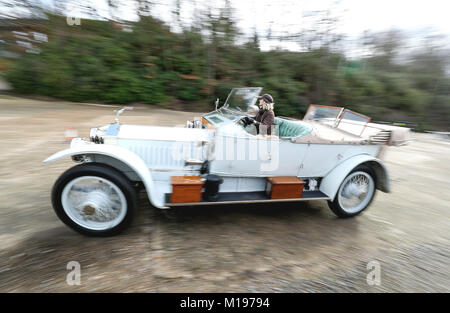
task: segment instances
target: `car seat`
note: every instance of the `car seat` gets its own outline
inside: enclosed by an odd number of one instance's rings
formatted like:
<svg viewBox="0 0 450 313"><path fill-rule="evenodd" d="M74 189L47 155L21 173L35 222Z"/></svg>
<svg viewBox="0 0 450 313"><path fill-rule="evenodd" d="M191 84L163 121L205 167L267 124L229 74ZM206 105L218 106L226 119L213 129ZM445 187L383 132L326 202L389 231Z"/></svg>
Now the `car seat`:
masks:
<svg viewBox="0 0 450 313"><path fill-rule="evenodd" d="M312 128L308 125L303 124L301 121L292 121L285 119L277 117L276 116L274 124L278 126L278 134L280 138L296 138L304 136L308 134L312 131Z"/></svg>

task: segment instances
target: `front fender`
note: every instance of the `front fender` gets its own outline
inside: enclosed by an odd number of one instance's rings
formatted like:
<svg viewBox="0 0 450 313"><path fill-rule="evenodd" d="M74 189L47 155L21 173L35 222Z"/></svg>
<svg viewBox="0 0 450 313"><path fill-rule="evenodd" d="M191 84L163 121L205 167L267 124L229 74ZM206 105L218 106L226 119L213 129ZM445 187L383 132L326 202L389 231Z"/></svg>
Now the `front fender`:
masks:
<svg viewBox="0 0 450 313"><path fill-rule="evenodd" d="M377 188L384 192L390 192L390 183L388 173L382 161L372 156L363 154L365 155L358 155L350 158L341 163L334 168L323 178L319 189L329 197L333 201L340 186L344 179L355 167L362 164L366 164L372 168L375 172L377 177Z"/></svg>
<svg viewBox="0 0 450 313"><path fill-rule="evenodd" d="M139 177L142 181L146 189L147 194L152 205L158 208L168 208L164 206L164 199L161 195L157 195L157 191L154 187L154 181L150 171L143 160L136 154L124 148L118 146L101 144L96 144L84 141L80 139L74 139L71 144L71 148L57 152L46 159L42 162L51 162L65 157L77 155L92 154L96 154L105 155L116 159L124 163L132 169Z"/></svg>

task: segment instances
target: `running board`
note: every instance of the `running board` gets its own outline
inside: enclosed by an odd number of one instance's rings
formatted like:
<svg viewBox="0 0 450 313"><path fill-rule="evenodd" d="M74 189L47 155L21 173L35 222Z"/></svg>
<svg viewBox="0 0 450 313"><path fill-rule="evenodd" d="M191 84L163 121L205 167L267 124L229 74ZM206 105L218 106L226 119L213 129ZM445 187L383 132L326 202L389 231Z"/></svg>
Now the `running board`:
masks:
<svg viewBox="0 0 450 313"><path fill-rule="evenodd" d="M313 200L330 200L330 198L325 194L319 191L304 191L302 197L302 198L273 199L270 199L263 190L258 192L223 192L219 194L217 201L209 201L203 200L200 202L172 203L170 203L170 193L165 193L166 206L179 206L202 205L210 205L227 204L250 203L282 202L308 201Z"/></svg>

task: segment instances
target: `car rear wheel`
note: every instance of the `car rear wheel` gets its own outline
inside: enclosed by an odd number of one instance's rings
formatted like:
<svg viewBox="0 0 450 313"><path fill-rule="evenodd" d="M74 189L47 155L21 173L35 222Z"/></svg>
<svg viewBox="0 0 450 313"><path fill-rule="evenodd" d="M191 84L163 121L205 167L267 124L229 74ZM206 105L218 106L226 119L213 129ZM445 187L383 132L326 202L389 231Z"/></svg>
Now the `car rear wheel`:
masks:
<svg viewBox="0 0 450 313"><path fill-rule="evenodd" d="M331 210L339 217L352 217L364 211L371 203L375 194L376 186L376 177L374 172L370 167L364 166L359 166L351 171L343 181L335 197L334 201L328 201L328 204Z"/></svg>
<svg viewBox="0 0 450 313"><path fill-rule="evenodd" d="M52 192L52 201L54 210L60 219L67 225L78 232L90 236L107 236L117 234L131 224L137 210L137 201L136 192L129 180L121 173L111 167L100 164L89 163L79 165L72 168L63 173L55 183Z"/></svg>

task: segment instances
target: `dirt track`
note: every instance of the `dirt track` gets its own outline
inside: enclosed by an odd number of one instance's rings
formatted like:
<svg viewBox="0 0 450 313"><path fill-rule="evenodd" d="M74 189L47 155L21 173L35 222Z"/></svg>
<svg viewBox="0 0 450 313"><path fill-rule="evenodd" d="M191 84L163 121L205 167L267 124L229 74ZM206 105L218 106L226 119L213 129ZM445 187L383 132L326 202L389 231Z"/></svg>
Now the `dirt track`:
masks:
<svg viewBox="0 0 450 313"><path fill-rule="evenodd" d="M182 210L171 220L150 206L142 193L140 211L131 229L119 236L101 239L84 237L72 231L58 220L51 207L50 194L53 183L62 172L74 164L69 160L43 165L42 160L53 153L68 146L64 141L64 128L77 127L80 137L87 136L89 128L112 122L112 108L8 98L0 98L0 283L0 292L138 291L147 292L321 292L329 291L354 292L400 291L450 292L450 177L450 141L444 141L430 135L417 135L417 140L408 146L390 149L385 157L390 174L393 193L378 193L370 208L363 215L350 219L337 219L323 202L284 204L204 207ZM125 123L172 125L191 119L196 114L139 107L133 112L125 113L121 120ZM381 285L372 287L366 283L367 263L376 260L381 266ZM81 285L71 286L66 283L68 261L78 261L81 266Z"/></svg>

